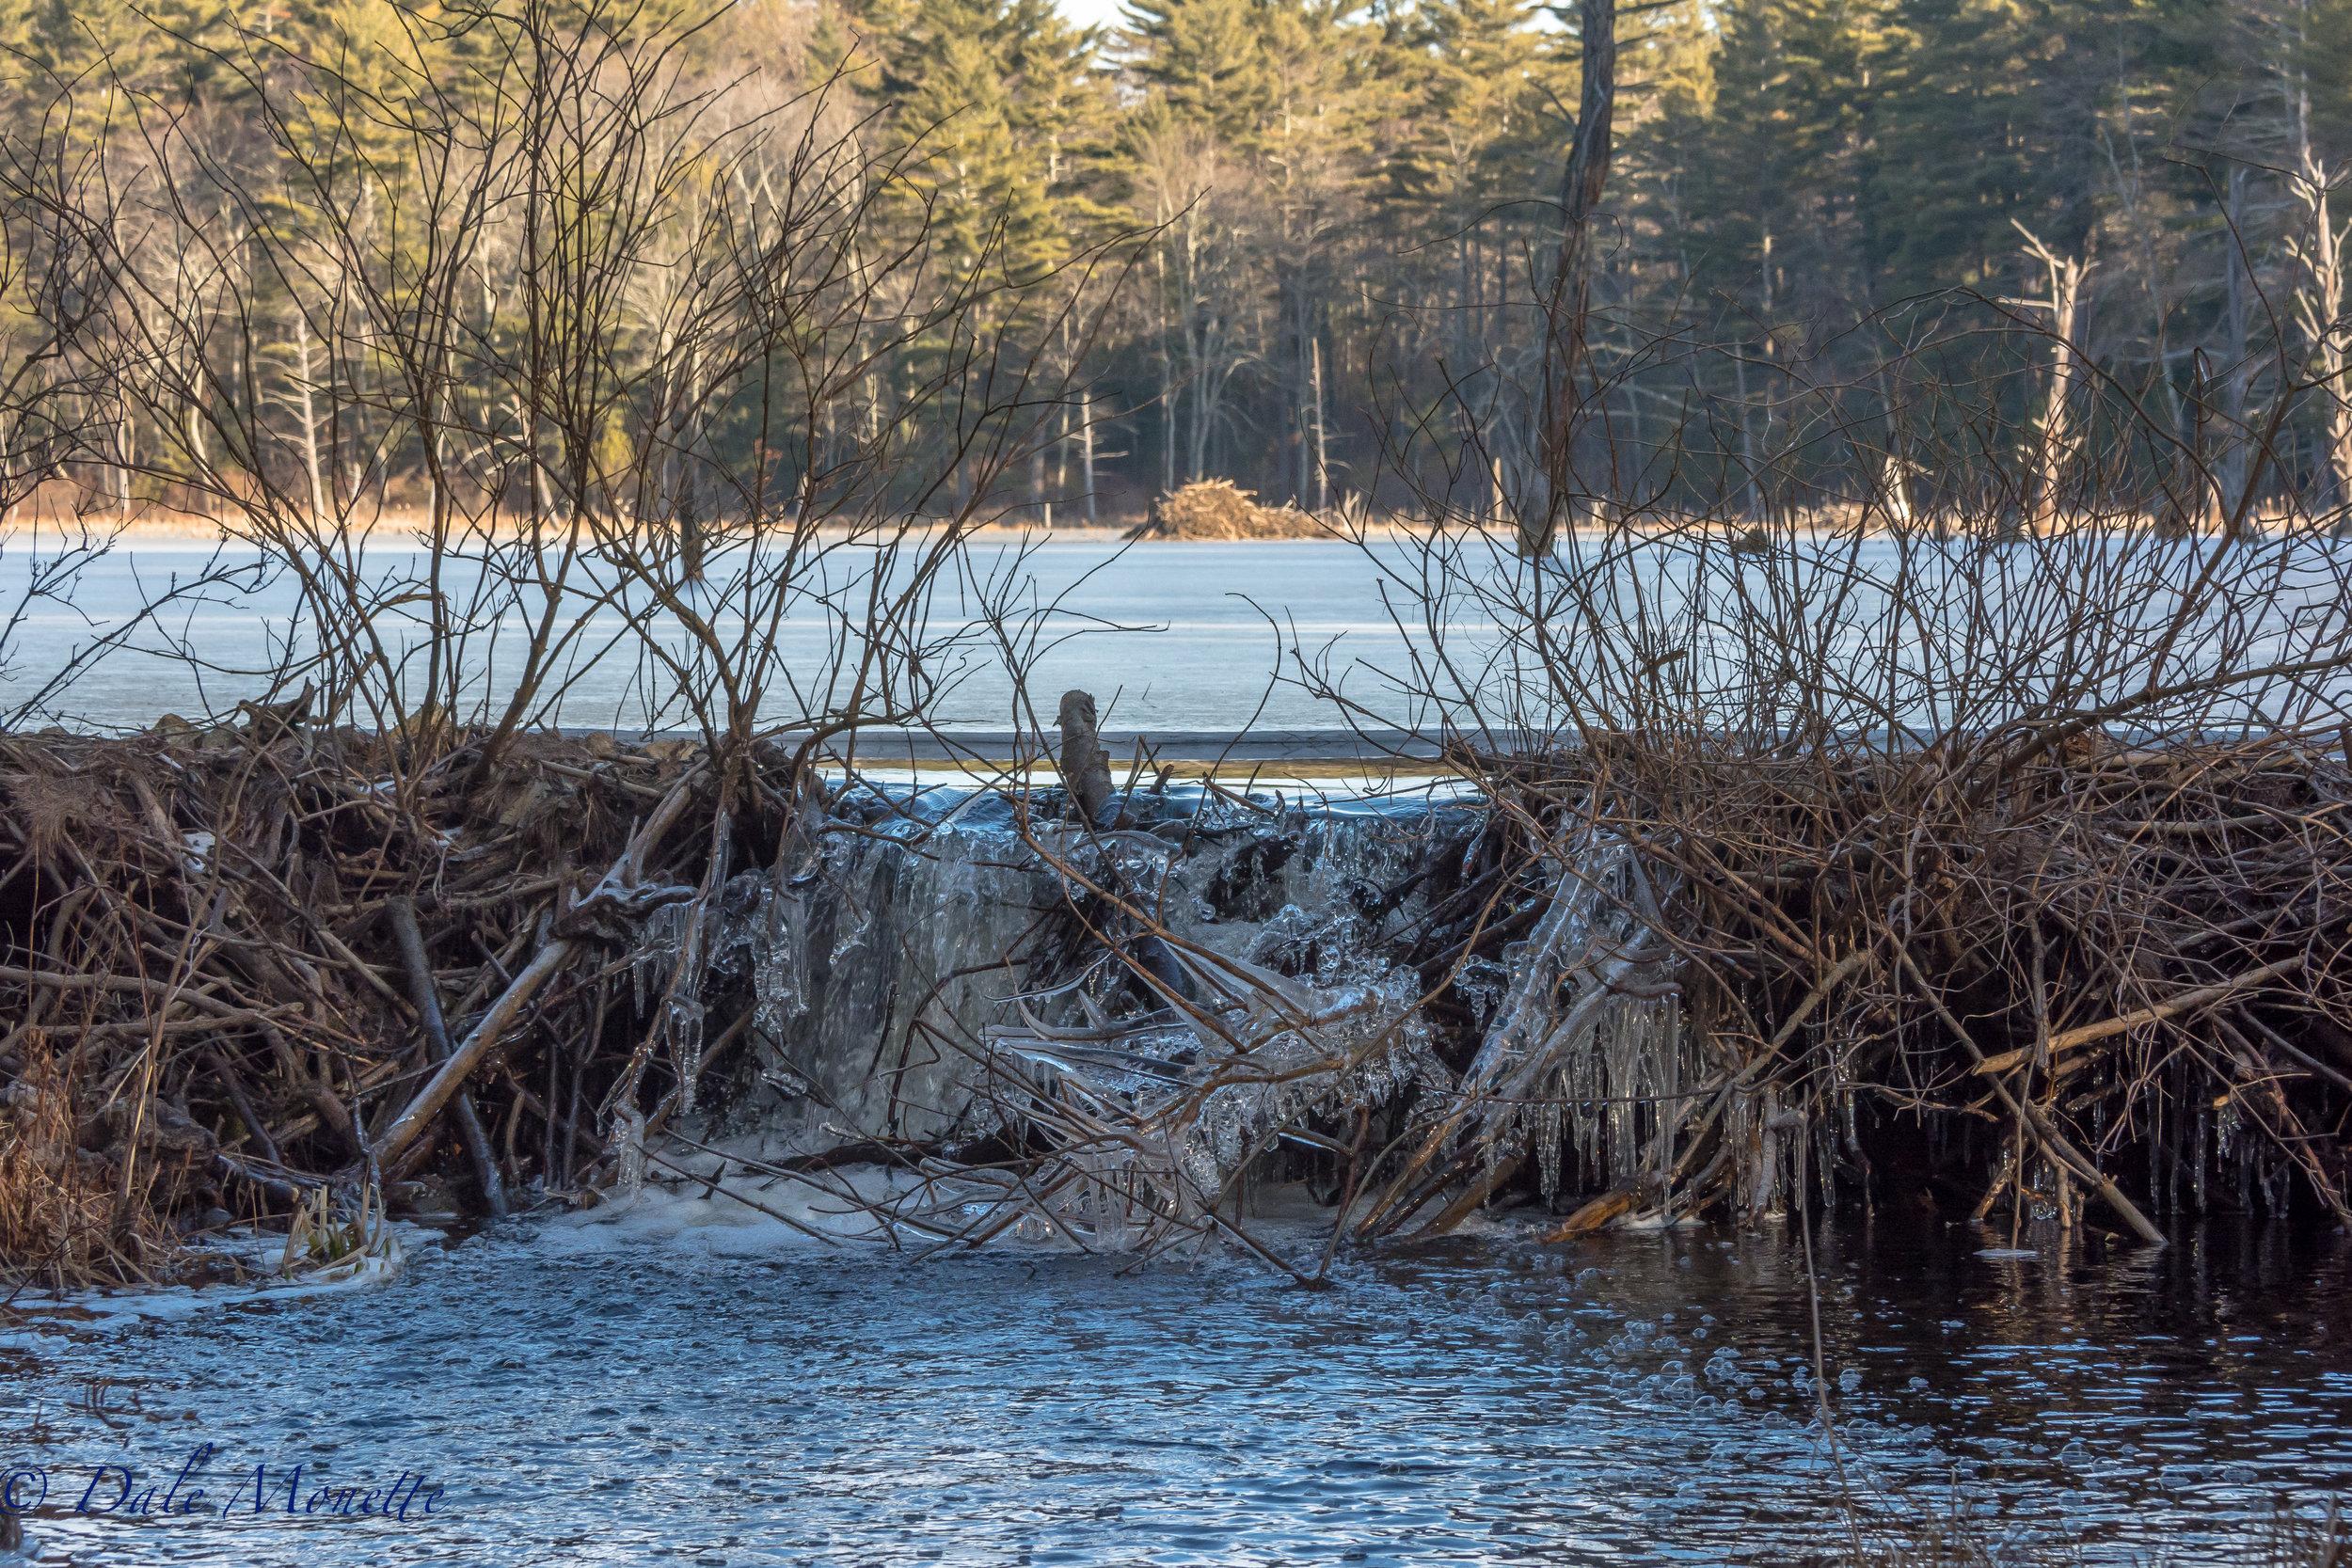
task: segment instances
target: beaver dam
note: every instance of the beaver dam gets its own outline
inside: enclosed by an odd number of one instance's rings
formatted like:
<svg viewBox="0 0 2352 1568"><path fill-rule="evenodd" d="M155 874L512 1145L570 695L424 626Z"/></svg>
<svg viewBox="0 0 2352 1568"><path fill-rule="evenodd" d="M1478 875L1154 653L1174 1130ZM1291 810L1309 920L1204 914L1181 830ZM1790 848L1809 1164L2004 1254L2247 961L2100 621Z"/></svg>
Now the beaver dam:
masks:
<svg viewBox="0 0 2352 1568"><path fill-rule="evenodd" d="M694 602L641 614L644 642L697 674L695 735L559 728L557 680L465 708L454 642L434 704L358 643L319 643L317 692L278 673L208 721L0 734L0 1259L11 1277L12 1419L36 1448L119 1464L120 1418L91 1395L53 1433L63 1379L110 1387L141 1301L246 1307L144 1332L137 1408L310 1451L317 1410L423 1445L366 1460L449 1473L489 1558L563 1555L597 1534L707 1559L788 1537L809 1560L926 1550L1237 1555L1519 1557L2010 1561L2007 1549L2236 1550L2284 1498L2261 1560L2323 1562L2343 1544L2312 1498L2352 1485L2342 1346L2352 1041L2344 564L2334 547L2115 539L1723 545L1569 541L1542 563L1438 529L1418 544L1279 546L1372 568L1402 605L1386 687L1302 638L1284 678L1349 732L1105 738L1085 690L991 738L923 722L924 682L983 633L1002 640L1013 692L1031 684L1017 615L843 618L834 665L884 674L795 714L762 706L798 657L675 654ZM383 1561L380 1540L254 1522L244 1560ZM32 1535L98 1547L113 1528L52 1508ZM418 592L432 558L395 553L373 597ZM1353 756L1348 785L1248 774ZM398 1275L397 1288L290 1305L287 1291ZM449 1369L512 1397L448 1403ZM180 1531L170 1550L204 1561L218 1539Z"/></svg>
<svg viewBox="0 0 2352 1568"><path fill-rule="evenodd" d="M0 739L8 866L0 893L9 1134L0 1170L0 1238L10 1271L47 1285L164 1279L206 1268L203 1234L235 1218L372 1214L607 1202L753 1126L787 1152L708 1177L755 1206L782 1180L854 1199L906 1245L971 1244L1008 1232L1111 1252L1234 1246L1286 1275L1319 1276L1339 1246L1445 1234L1483 1209L1538 1209L1550 1240L1702 1217L1883 1212L2090 1229L2148 1243L2209 1212L2345 1221L2352 1001L2345 996L2351 784L2341 751L2285 736L2133 747L2090 736L1981 768L1858 745L1778 756L1658 750L1637 736L1534 755L1452 754L1473 791L1315 807L1077 766L1070 789L892 787L765 747L717 759L692 742L527 736L487 786L469 786L464 745L420 768L392 743L259 709L239 724L108 739L20 735ZM1251 1184L1304 1180L1330 1211L1328 1245L1285 1253L1237 1218Z"/></svg>
<svg viewBox="0 0 2352 1568"><path fill-rule="evenodd" d="M0 293L19 352L0 385L0 1551L113 1560L890 1562L2072 1561L2094 1552L2342 1565L2352 1469L2352 419L2328 182L2263 169L2194 225L2212 288L2173 289L2148 353L2078 290L2091 260L2029 241L2028 294L1909 293L1862 318L1724 307L1687 268L1605 239L1615 9L1594 0L1576 27L1585 79L1560 198L1496 206L1492 307L1320 285L1324 244L1237 272L1189 130L1131 225L1078 145L993 219L958 148L973 125L851 50L707 13L393 8L358 55L225 21L62 69L37 27L0 175ZM96 1517L102 1477L187 1476L197 1448L285 1512ZM427 1522L296 1516L295 1483L367 1493L430 1474L449 1512ZM1363 763L1343 779L1215 766L1311 728ZM1161 499L1128 545L1044 536L1146 487ZM1362 183L1317 152L1279 201ZM152 520L220 546L127 546ZM1254 450L1265 503L1217 475ZM1361 247L1337 205L1301 230Z"/></svg>

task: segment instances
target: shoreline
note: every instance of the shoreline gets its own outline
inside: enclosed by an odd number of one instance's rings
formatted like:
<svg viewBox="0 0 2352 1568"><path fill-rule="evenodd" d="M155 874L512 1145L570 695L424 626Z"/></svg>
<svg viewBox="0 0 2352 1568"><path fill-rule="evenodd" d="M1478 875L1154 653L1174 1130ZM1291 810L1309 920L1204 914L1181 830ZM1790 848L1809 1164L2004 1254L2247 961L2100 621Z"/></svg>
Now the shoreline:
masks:
<svg viewBox="0 0 2352 1568"><path fill-rule="evenodd" d="M1862 538L1952 544L1974 536L1964 525L1947 525L1940 536L1932 521L1900 527L1851 515L1852 508L1817 508L1768 527L1695 514L1612 524L1581 522L1559 531L1556 539L1597 543L1625 537L1662 541L1710 538L1738 554L1767 554L1777 541L1829 541L1858 531ZM968 526L962 537L976 544L1004 544L1025 540L1070 545L1359 544L1364 542L1428 541L1433 531L1426 520L1393 515L1327 525L1322 534L1284 531L1220 537L1137 535L1149 519L1140 515L1090 525L1006 519ZM23 540L37 555L83 539L124 548L240 546L261 550L281 547L236 532L224 518L177 514L121 517L96 513L77 525L50 516L27 517L20 514L0 524L0 560ZM350 522L319 537L421 548L429 521L421 514L390 511ZM2013 543L2084 531L2117 535L2153 527L2146 516L2098 514L2069 520L2059 529L2017 533ZM460 551L522 537L520 526L485 530L469 526L456 531ZM883 530L878 525L827 523L816 530L821 539L870 541ZM1449 537L1482 531L1506 544L1514 537L1509 523L1484 525L1455 517L1446 522ZM2286 518L2263 516L2250 519L2247 537L2279 538ZM948 526L941 521L908 526L907 537L929 537ZM2182 539L2217 537L2207 530L2180 533Z"/></svg>
<svg viewBox="0 0 2352 1568"><path fill-rule="evenodd" d="M1093 525L1009 521L984 523L966 528L963 537L976 543L991 544L1040 538L1052 543L1113 545L1121 544L1352 543L1360 538L1400 539L1422 536L1427 530L1415 524L1391 520L1373 522L1358 532L1331 531L1320 537L1296 534L1215 539L1135 537L1146 520L1138 515ZM87 537L129 548L180 546L199 548L226 545L260 549L272 548L234 531L225 519L187 515L120 517L99 515L87 519ZM420 548L429 523L421 515L391 513L344 525L345 532L321 535L372 543L399 543ZM0 551L24 540L39 553L82 538L81 525L59 525L56 519L16 517L0 529ZM824 539L871 539L880 530L877 525L825 524L816 531ZM506 541L522 536L516 526L486 531L470 528L461 531L460 538L476 544L485 539ZM907 530L911 536L930 536L947 525L934 522L914 524Z"/></svg>

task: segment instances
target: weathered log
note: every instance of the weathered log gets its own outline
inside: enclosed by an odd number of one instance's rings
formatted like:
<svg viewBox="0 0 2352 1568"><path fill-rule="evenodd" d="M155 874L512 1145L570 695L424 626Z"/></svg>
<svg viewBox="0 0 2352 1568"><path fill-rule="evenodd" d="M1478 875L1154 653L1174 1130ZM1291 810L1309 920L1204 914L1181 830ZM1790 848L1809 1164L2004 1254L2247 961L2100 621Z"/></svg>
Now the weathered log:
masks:
<svg viewBox="0 0 2352 1568"><path fill-rule="evenodd" d="M2049 1044L2052 1054L2149 1023L2168 1019L2209 1005L2246 989L2302 969L2308 958L2299 954L2215 985L2185 992L2158 1005L2129 1014L2052 1035Z"/></svg>
<svg viewBox="0 0 2352 1568"><path fill-rule="evenodd" d="M453 1053L437 997L434 976L412 904L404 896L390 899L386 912L407 972L410 997L421 1022L428 1053L436 1064L445 1063ZM453 1097L454 1114L472 1160L486 1207L494 1217L507 1217L508 1205L490 1143L469 1092L460 1088Z"/></svg>
<svg viewBox="0 0 2352 1568"><path fill-rule="evenodd" d="M1631 1212L1639 1199L1641 1189L1636 1185L1611 1191L1588 1202L1571 1213L1564 1222L1542 1238L1545 1243L1565 1242L1597 1233Z"/></svg>
<svg viewBox="0 0 2352 1568"><path fill-rule="evenodd" d="M379 1141L376 1152L379 1163L389 1167L428 1126L459 1089L465 1080L505 1035L532 995L569 960L577 944L573 940L558 938L545 946L512 982Z"/></svg>
<svg viewBox="0 0 2352 1568"><path fill-rule="evenodd" d="M1096 825L1113 789L1107 751L1099 744L1097 712L1094 700L1089 692L1073 689L1062 695L1057 721L1062 740L1058 768L1084 822Z"/></svg>
<svg viewBox="0 0 2352 1568"><path fill-rule="evenodd" d="M1431 1221L1415 1233L1415 1239L1430 1239L1449 1234L1467 1219L1517 1174L1524 1163L1524 1155L1514 1154L1503 1158L1471 1183Z"/></svg>
<svg viewBox="0 0 2352 1568"><path fill-rule="evenodd" d="M311 1196L311 1190L291 1181L256 1171L224 1151L214 1154L214 1164L225 1173L247 1182L262 1192L290 1202L299 1203L308 1201Z"/></svg>

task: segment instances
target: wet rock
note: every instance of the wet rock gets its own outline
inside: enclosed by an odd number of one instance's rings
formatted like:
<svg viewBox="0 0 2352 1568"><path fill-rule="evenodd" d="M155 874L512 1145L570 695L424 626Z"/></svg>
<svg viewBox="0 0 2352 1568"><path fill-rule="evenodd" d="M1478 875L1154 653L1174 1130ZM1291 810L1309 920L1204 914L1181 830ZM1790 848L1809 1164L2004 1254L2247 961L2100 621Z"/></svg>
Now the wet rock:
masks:
<svg viewBox="0 0 2352 1568"><path fill-rule="evenodd" d="M387 1206L392 1212L426 1215L454 1214L458 1210L444 1183L438 1179L430 1175L393 1184L385 1193Z"/></svg>

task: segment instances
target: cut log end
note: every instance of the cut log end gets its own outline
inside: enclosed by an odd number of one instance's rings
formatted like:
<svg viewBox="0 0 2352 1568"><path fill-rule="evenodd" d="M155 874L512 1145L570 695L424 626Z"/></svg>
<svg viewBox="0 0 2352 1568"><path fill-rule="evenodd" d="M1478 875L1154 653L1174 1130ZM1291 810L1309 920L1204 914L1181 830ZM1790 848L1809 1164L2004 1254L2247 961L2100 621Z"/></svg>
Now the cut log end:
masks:
<svg viewBox="0 0 2352 1568"><path fill-rule="evenodd" d="M1638 1200L1638 1189L1623 1188L1605 1194L1576 1210L1560 1225L1541 1239L1546 1243L1567 1242L1597 1233L1607 1228L1630 1212Z"/></svg>

